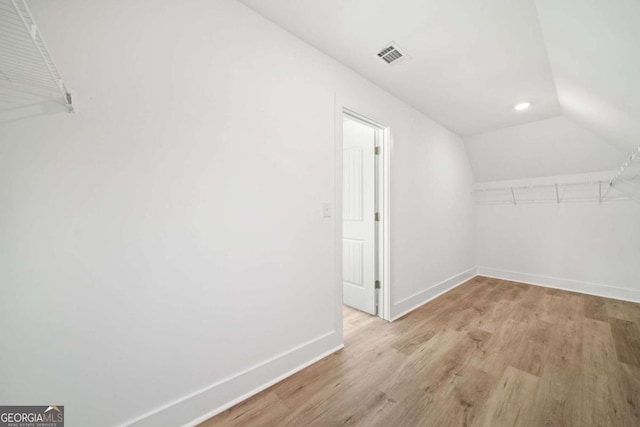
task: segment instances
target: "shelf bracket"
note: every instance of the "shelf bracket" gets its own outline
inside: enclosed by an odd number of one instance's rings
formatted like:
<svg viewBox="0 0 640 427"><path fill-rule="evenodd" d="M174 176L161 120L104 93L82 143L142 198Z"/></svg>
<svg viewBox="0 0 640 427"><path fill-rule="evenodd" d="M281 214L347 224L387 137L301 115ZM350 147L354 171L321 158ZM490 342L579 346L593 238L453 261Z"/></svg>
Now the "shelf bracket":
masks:
<svg viewBox="0 0 640 427"><path fill-rule="evenodd" d="M41 61L58 90L62 96L62 99L68 112L73 112L73 106L71 103L71 97L62 80L57 70L56 66L43 38L42 37L27 5L25 0L10 0L11 3L16 13L30 37L29 38L39 55Z"/></svg>
<svg viewBox="0 0 640 427"><path fill-rule="evenodd" d="M598 182L599 188L599 202L601 205L603 197L602 196L602 181L600 181Z"/></svg>

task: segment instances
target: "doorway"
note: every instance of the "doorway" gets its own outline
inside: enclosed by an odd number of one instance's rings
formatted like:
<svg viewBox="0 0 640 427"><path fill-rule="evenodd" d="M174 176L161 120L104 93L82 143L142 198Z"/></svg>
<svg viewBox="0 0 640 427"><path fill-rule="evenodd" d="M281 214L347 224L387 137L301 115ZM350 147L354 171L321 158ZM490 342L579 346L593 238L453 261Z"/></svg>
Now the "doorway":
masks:
<svg viewBox="0 0 640 427"><path fill-rule="evenodd" d="M388 268L388 129L381 125L357 113L344 109L342 116L342 282L343 304L369 314L378 316L388 320L388 297L389 293Z"/></svg>

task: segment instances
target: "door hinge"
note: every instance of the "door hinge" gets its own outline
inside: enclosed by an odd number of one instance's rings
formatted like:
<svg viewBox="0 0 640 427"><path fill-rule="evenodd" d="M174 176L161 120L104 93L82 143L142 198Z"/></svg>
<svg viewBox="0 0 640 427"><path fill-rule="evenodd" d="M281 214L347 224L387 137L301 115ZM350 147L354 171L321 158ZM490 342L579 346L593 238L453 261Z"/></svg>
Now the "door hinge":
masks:
<svg viewBox="0 0 640 427"><path fill-rule="evenodd" d="M374 151L375 155L379 155L380 153L380 146L375 146L375 147Z"/></svg>
<svg viewBox="0 0 640 427"><path fill-rule="evenodd" d="M381 285L381 284L379 280L376 280L375 283L375 289L380 289Z"/></svg>
<svg viewBox="0 0 640 427"><path fill-rule="evenodd" d="M378 222L380 221L380 216L379 212L376 212L375 215L375 221Z"/></svg>

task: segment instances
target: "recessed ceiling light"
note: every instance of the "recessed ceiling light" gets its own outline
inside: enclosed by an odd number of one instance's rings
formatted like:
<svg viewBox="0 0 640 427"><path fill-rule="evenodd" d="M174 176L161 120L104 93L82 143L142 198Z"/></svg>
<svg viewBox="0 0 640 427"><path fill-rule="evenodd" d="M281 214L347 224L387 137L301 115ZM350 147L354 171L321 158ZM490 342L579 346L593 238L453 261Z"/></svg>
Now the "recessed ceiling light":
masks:
<svg viewBox="0 0 640 427"><path fill-rule="evenodd" d="M531 105L531 103L529 102L521 102L523 103L516 104L514 108L515 110L520 111L528 109Z"/></svg>

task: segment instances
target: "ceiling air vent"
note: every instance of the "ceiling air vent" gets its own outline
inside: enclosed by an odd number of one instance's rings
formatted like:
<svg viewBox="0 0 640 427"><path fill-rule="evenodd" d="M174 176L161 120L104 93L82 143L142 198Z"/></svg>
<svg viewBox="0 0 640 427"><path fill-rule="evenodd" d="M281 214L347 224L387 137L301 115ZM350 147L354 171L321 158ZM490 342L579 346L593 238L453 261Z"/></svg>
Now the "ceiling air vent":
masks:
<svg viewBox="0 0 640 427"><path fill-rule="evenodd" d="M395 42L390 42L387 46L377 53L377 56L387 64L396 64L407 58L407 55L399 48Z"/></svg>

